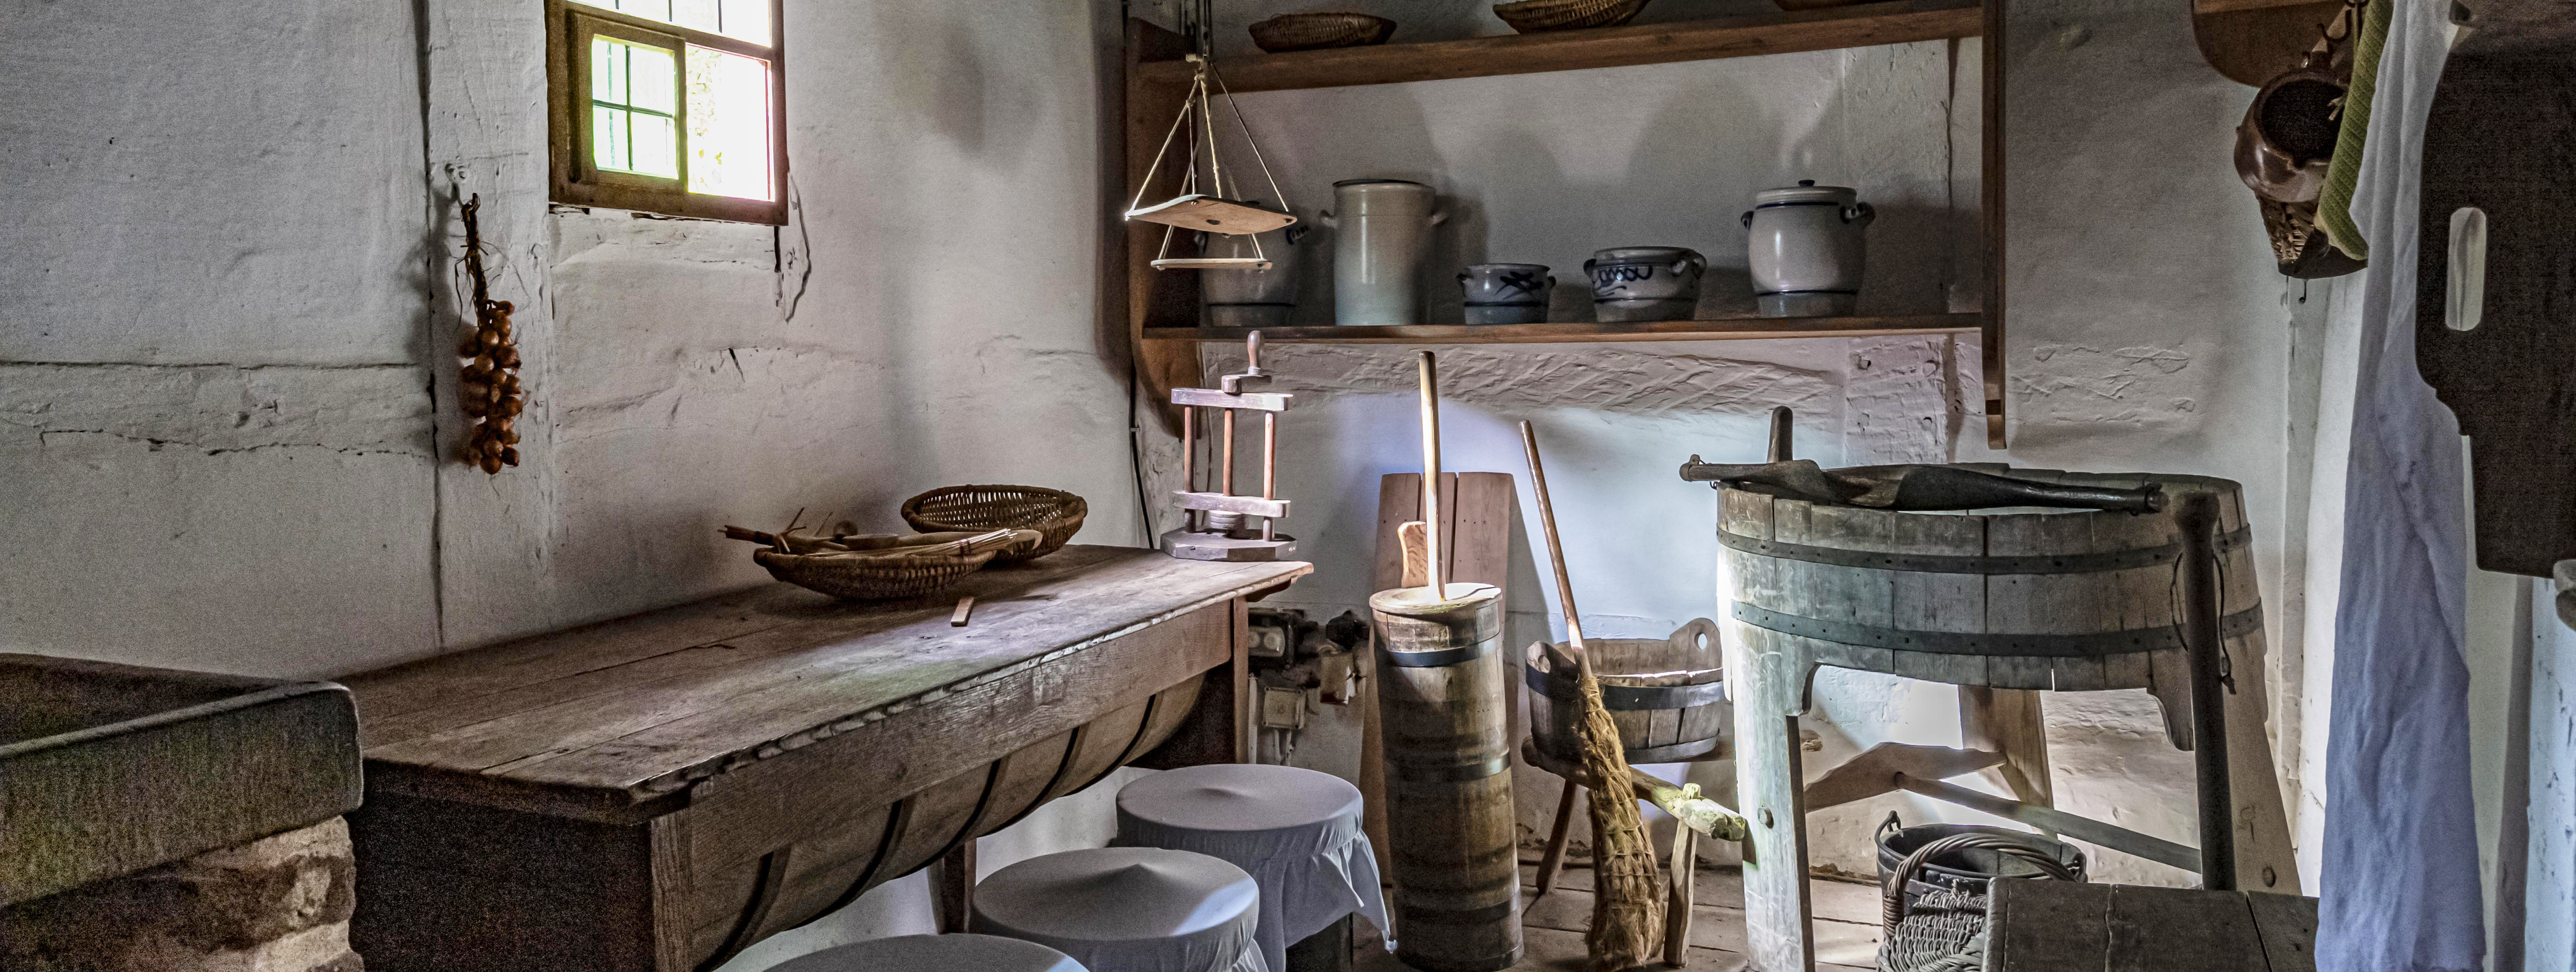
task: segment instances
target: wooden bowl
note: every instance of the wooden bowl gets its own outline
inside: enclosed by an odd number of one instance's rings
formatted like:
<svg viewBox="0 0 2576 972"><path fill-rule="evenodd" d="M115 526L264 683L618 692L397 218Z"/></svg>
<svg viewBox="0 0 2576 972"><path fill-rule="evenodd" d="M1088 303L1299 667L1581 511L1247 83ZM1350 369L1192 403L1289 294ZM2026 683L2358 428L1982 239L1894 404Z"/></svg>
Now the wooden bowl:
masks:
<svg viewBox="0 0 2576 972"><path fill-rule="evenodd" d="M1034 530L1044 538L1032 548L1006 551L996 558L995 563L1022 563L1061 549L1079 530L1087 513L1087 502L1077 494L1040 487L1004 485L966 485L941 488L912 497L903 503L899 512L908 525L921 532L981 532L1004 528Z"/></svg>
<svg viewBox="0 0 2576 972"><path fill-rule="evenodd" d="M1342 12L1288 14L1274 17L1250 25L1248 30L1258 48L1273 53L1304 50L1377 45L1387 41L1397 26L1395 21L1371 15Z"/></svg>
<svg viewBox="0 0 2576 972"><path fill-rule="evenodd" d="M1493 6L1494 14L1520 33L1527 33L1612 26L1626 24L1644 9L1649 0L1521 0Z"/></svg>

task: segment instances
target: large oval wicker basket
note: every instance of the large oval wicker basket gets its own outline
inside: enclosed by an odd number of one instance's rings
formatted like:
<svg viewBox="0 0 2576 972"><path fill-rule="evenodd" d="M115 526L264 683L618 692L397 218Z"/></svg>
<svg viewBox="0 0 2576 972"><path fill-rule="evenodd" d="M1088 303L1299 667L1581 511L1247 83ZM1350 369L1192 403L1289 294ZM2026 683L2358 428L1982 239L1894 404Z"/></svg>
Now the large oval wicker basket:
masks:
<svg viewBox="0 0 2576 972"><path fill-rule="evenodd" d="M924 532L961 531L978 532L1004 528L1034 530L1044 537L1033 549L1013 549L995 558L996 563L1024 562L1053 552L1065 546L1080 528L1087 513L1087 502L1077 494L1041 487L1006 485L960 485L933 490L910 498L901 505L901 517L913 528Z"/></svg>
<svg viewBox="0 0 2576 972"><path fill-rule="evenodd" d="M1521 34L1622 25L1636 17L1650 0L1519 0L1515 2L1498 4L1493 7L1495 15Z"/></svg>
<svg viewBox="0 0 2576 972"><path fill-rule="evenodd" d="M828 541L792 535L784 539L792 553L767 548L755 551L754 559L777 579L845 600L882 600L918 597L940 592L995 559L998 553L1022 551L1041 542L1041 534L1026 530L1003 530L981 533L944 532L902 536L844 537Z"/></svg>

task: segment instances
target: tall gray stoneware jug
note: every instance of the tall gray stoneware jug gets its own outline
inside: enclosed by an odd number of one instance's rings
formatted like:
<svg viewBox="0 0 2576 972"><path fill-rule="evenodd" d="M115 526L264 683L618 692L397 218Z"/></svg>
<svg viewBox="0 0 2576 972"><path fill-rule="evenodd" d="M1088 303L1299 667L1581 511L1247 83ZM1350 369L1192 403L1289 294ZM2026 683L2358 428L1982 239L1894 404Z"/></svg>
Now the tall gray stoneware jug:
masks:
<svg viewBox="0 0 2576 972"><path fill-rule="evenodd" d="M1423 323L1423 267L1430 249L1432 228L1446 220L1446 213L1436 212L1433 189L1420 183L1387 179L1356 179L1335 183L1335 210L1322 214L1323 222L1334 229L1334 280L1336 323L1343 325L1407 325Z"/></svg>

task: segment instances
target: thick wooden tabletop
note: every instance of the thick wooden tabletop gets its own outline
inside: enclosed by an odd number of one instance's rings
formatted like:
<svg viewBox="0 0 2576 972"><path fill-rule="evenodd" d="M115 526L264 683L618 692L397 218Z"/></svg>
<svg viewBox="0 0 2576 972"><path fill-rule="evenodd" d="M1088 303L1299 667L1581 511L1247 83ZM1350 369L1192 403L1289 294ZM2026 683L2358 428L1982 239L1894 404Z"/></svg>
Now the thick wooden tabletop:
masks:
<svg viewBox="0 0 2576 972"><path fill-rule="evenodd" d="M1151 550L1076 545L1022 566L987 569L934 598L853 605L783 583L495 646L428 659L345 679L357 700L369 780L423 793L555 793L587 803L641 802L673 791L714 768L771 756L834 733L895 716L915 704L1050 661L1221 601L1281 586L1313 569L1306 562L1234 563L1179 560ZM968 627L948 624L956 599L977 598Z"/></svg>

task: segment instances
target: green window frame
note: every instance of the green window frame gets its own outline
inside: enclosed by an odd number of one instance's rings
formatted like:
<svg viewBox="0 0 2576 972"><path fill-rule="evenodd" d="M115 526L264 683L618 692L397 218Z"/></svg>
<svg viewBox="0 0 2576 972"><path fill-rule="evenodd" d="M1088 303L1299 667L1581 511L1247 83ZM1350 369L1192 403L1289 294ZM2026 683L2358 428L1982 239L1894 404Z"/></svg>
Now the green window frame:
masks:
<svg viewBox="0 0 2576 972"><path fill-rule="evenodd" d="M779 0L729 0L725 8L738 11L746 2L766 8L766 43L741 37L742 30L716 33L612 9L656 3L667 16L672 0L548 0L551 199L568 205L627 209L676 216L783 225L787 217L783 27ZM723 156L691 151L692 130L709 131L718 126L740 143L765 144L765 160L737 151L731 165L722 165ZM753 119L742 98L745 71L765 67L766 78L749 74L751 85L767 82L764 117ZM708 97L709 78L730 65L731 103ZM693 0L698 8L714 10L717 0Z"/></svg>

